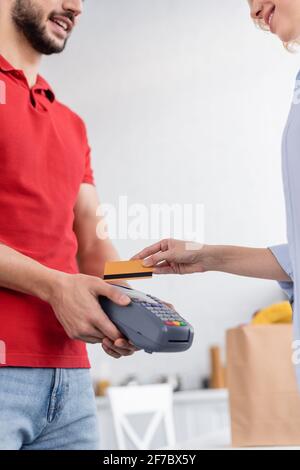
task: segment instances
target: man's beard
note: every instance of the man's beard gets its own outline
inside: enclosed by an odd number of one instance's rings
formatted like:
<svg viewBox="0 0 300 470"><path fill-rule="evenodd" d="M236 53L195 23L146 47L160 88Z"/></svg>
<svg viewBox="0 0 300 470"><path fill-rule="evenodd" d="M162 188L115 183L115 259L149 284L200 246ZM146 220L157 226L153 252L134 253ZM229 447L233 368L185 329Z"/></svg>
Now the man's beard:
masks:
<svg viewBox="0 0 300 470"><path fill-rule="evenodd" d="M44 14L42 10L33 4L32 0L15 0L15 3L12 9L12 19L19 31L21 31L33 48L38 52L45 55L49 55L62 52L67 44L67 39L60 45L47 34L46 25L42 25Z"/></svg>

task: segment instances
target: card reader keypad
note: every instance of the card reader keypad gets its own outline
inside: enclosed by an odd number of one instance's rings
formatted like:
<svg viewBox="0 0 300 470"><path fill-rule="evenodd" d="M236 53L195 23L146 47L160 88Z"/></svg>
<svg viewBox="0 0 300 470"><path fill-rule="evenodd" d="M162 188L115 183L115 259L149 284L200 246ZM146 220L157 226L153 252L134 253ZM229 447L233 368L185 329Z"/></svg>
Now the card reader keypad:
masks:
<svg viewBox="0 0 300 470"><path fill-rule="evenodd" d="M142 306L146 308L154 314L164 323L168 326L173 326L180 327L187 326L187 323L183 321L183 320L177 312L166 306L157 302L156 304L144 302L140 302Z"/></svg>

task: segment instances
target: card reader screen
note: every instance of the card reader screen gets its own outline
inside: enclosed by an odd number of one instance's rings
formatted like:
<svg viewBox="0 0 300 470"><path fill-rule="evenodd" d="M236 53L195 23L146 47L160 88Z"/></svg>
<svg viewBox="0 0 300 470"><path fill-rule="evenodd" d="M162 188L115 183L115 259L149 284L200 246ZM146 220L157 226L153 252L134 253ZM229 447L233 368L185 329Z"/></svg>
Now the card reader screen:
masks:
<svg viewBox="0 0 300 470"><path fill-rule="evenodd" d="M150 297L143 293L138 291L125 288L126 287L117 286L118 289L124 292L124 294L134 300L138 300L142 302L145 302L158 305L158 303Z"/></svg>

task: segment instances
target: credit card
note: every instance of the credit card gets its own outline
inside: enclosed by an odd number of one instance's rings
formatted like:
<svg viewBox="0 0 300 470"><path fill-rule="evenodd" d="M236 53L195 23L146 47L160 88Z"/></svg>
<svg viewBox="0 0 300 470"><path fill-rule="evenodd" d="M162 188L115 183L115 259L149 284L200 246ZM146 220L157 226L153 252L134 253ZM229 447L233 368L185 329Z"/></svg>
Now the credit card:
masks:
<svg viewBox="0 0 300 470"><path fill-rule="evenodd" d="M105 265L104 276L104 280L111 281L109 280L139 279L150 278L153 274L153 268L148 268L143 266L143 260L134 260L132 261L125 261L107 262Z"/></svg>

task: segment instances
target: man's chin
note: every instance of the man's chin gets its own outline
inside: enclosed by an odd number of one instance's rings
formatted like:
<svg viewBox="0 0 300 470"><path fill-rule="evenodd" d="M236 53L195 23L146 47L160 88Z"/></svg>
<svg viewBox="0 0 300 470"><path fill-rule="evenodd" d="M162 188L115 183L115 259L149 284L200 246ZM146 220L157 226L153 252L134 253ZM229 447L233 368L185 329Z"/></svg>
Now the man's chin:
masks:
<svg viewBox="0 0 300 470"><path fill-rule="evenodd" d="M46 43L48 45L43 48L43 54L48 55L62 53L66 46L67 40L59 40L56 38L51 37L53 36L48 36Z"/></svg>

